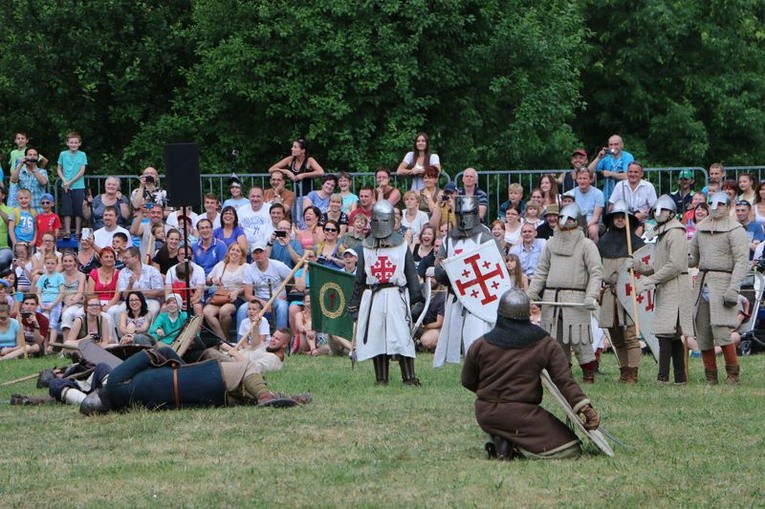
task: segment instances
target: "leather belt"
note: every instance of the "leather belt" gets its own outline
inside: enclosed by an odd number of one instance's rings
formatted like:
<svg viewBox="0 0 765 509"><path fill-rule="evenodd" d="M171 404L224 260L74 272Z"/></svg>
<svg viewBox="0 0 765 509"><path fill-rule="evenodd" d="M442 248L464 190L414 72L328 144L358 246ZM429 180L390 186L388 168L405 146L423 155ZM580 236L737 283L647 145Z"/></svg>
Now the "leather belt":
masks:
<svg viewBox="0 0 765 509"><path fill-rule="evenodd" d="M172 366L173 370L173 386L174 396L176 407L176 409L180 409L179 387L178 378L178 365L174 362Z"/></svg>

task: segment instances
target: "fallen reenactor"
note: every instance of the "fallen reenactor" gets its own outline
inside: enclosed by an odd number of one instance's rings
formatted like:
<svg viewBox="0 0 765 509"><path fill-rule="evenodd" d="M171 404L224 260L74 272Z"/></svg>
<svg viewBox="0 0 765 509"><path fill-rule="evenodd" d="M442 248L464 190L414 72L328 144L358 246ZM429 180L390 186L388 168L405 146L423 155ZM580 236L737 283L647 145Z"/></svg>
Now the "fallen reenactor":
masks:
<svg viewBox="0 0 765 509"><path fill-rule="evenodd" d="M212 360L186 365L170 347L164 347L156 350L146 350L135 354L111 371L103 387L90 393L80 404L81 413L88 415L125 410L135 405L151 409L178 409L183 408L233 406L247 404L263 406L288 407L311 402L310 393L289 396L270 391L265 380L254 364L246 360L228 362Z"/></svg>
<svg viewBox="0 0 765 509"><path fill-rule="evenodd" d="M504 293L499 304L496 326L471 345L465 358L462 374L462 385L476 394L475 413L480 427L494 439L486 445L489 456L504 460L516 458L543 459L560 459L580 456L581 451L580 442L574 432L553 415L541 407L543 389L540 375L545 368L575 413L582 416L586 430L596 430L601 420L574 378L560 346L546 331L530 322L530 301L525 292L519 289L513 289Z"/></svg>

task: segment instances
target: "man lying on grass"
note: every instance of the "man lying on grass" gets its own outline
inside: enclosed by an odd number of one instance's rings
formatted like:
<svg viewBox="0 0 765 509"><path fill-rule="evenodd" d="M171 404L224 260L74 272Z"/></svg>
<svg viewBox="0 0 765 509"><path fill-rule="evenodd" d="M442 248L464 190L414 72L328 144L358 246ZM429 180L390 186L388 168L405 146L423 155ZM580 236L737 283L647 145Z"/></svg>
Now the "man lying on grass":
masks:
<svg viewBox="0 0 765 509"><path fill-rule="evenodd" d="M226 406L253 404L260 406L288 407L310 403L312 396L308 393L290 396L270 391L258 368L251 362L243 358L237 350L231 350L232 362L212 360L186 365L170 347L164 347L156 350L147 350L136 353L111 371L102 388L92 392L84 398L80 406L81 413L88 415L124 410L134 405L142 406L151 409L175 409L195 407Z"/></svg>

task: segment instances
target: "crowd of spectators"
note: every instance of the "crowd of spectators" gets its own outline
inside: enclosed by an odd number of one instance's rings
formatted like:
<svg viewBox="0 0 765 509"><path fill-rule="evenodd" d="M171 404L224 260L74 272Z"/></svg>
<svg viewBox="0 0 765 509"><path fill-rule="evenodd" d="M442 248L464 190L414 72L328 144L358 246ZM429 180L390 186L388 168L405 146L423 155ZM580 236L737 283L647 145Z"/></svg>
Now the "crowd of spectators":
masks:
<svg viewBox="0 0 765 509"><path fill-rule="evenodd" d="M490 204L488 191L479 188L479 172L473 168L463 170L461 186L451 181L440 189L441 159L431 150L426 133L419 133L396 170L399 187L391 185L391 170L382 166L374 172L374 186L355 185L349 173L328 174L308 152L305 140L295 140L290 155L269 168L269 189L255 187L245 190L236 175L229 180L229 197L206 194L201 210L169 208L158 170L149 166L140 174L140 185L128 196L122 195L120 178L107 177L103 192L94 196L83 185L88 159L80 150L81 136L70 132L57 163L61 202L57 208L49 191L48 160L29 144L25 133L17 133L9 163L10 173L0 188L0 358L41 353L59 344L73 349L85 337L103 344L170 344L190 313L203 315L210 332L224 339L248 334L251 323L262 308L267 312L254 326L267 344L272 330L293 330L293 350L312 354L347 353L351 338L333 337L311 329L308 273L304 270L290 274L301 257L338 271L354 274L374 203L384 198L396 206L395 227L406 238L422 281L449 229L455 226L454 201L459 194L477 197L480 216L497 241L514 285L526 288L547 240L554 234L560 209L573 202L582 210L582 227L595 242L603 230L602 217L618 199L625 201L646 230L651 227L650 209L658 197L653 184L643 178L643 166L625 149L623 139L615 134L591 161L585 149L571 151L571 172L541 175L532 190L512 181L503 203ZM727 180L722 165L711 165L708 185L696 193L692 172L684 170L677 175L678 189L671 195L690 239L697 223L708 215L707 197L719 190L729 193L736 206L731 209L749 234L751 258L761 256L765 234L765 185L750 175L738 175L738 181ZM434 298L417 335L421 349L433 351L443 318L444 288L431 281Z"/></svg>

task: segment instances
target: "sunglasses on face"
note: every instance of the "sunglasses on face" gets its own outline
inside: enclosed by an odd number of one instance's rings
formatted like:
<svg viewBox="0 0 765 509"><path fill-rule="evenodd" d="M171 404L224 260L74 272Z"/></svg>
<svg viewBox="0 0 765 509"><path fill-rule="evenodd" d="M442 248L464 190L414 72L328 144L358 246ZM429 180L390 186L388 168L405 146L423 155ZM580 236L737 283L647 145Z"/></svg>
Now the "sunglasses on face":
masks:
<svg viewBox="0 0 765 509"><path fill-rule="evenodd" d="M335 233L339 231L337 229L329 228L325 228L324 231L327 232L335 232Z"/></svg>

